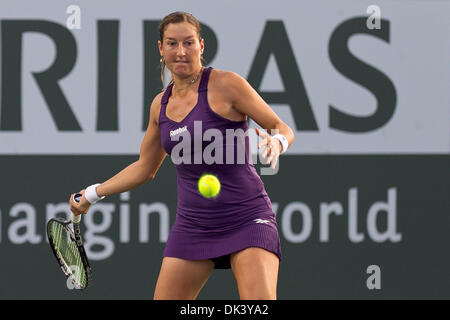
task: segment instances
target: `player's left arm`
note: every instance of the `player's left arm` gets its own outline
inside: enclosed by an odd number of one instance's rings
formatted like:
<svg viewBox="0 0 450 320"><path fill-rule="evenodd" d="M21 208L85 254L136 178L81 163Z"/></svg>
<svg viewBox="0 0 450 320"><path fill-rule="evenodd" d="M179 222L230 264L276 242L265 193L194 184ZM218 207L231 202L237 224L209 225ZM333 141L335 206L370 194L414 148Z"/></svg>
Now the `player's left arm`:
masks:
<svg viewBox="0 0 450 320"><path fill-rule="evenodd" d="M274 169L278 158L282 150L282 145L279 140L271 138L271 134L278 133L284 135L287 139L289 147L295 139L293 130L278 117L278 116L249 83L244 78L237 74L232 72L227 72L222 75L220 85L225 91L228 98L233 108L239 112L250 117L259 125L266 130L269 134L256 129L256 133L263 139L258 143L258 148L267 146L263 153L263 157L267 155L267 164L270 163Z"/></svg>

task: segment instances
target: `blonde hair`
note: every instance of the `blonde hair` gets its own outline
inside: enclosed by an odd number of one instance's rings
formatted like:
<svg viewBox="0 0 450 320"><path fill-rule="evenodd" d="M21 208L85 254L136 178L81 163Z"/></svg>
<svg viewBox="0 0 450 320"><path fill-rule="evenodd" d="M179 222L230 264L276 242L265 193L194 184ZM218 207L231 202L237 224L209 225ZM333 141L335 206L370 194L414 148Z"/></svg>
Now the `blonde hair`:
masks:
<svg viewBox="0 0 450 320"><path fill-rule="evenodd" d="M199 41L201 41L201 26L199 22L192 14L185 12L178 11L171 13L164 18L159 25L160 40L162 44L164 33L168 25L172 23L176 23L187 22L194 26L196 30L198 35ZM163 56L160 60L161 74L161 78L163 89L164 91L164 73L166 65ZM205 61L201 55L201 61L202 65L205 64ZM169 83L169 84L170 85L173 81L173 77Z"/></svg>

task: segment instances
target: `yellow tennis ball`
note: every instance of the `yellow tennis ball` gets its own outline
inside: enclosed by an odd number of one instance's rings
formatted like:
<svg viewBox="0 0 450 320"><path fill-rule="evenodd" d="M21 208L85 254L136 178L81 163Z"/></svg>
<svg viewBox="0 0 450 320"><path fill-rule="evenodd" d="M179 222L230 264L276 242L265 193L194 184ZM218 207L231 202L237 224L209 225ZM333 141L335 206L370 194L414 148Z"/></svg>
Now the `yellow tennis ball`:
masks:
<svg viewBox="0 0 450 320"><path fill-rule="evenodd" d="M198 184L198 189L201 194L205 197L207 198L211 198L216 196L220 193L221 186L220 182L216 176L209 174L205 174L199 179Z"/></svg>

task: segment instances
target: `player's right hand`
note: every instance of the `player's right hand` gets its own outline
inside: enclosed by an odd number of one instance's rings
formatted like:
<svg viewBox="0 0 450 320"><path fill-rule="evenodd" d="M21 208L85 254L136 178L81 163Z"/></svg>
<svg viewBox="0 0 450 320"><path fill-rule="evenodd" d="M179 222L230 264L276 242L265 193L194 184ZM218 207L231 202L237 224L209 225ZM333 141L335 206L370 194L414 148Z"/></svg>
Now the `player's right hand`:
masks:
<svg viewBox="0 0 450 320"><path fill-rule="evenodd" d="M74 201L74 197L77 193L76 193L71 194L69 201L70 209L72 213L76 216L82 214L86 214L90 206L90 204L87 200L84 195L85 190L84 189L78 192L78 195L79 194L83 195L78 203Z"/></svg>

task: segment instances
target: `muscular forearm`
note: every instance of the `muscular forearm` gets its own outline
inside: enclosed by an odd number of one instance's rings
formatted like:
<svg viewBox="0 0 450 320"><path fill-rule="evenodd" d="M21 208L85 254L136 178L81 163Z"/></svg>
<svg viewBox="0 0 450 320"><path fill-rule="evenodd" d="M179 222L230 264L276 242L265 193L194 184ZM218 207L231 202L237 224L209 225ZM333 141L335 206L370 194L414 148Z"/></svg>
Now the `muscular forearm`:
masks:
<svg viewBox="0 0 450 320"><path fill-rule="evenodd" d="M136 161L125 168L117 174L97 187L96 191L99 197L112 195L124 192L135 188L141 185L150 180L151 180L151 176L148 171L147 167L140 162Z"/></svg>
<svg viewBox="0 0 450 320"><path fill-rule="evenodd" d="M277 124L271 129L267 131L272 135L272 136L276 134L281 134L283 135L287 138L288 142L289 147L293 142L295 138L294 132L293 131L289 126L282 122Z"/></svg>
<svg viewBox="0 0 450 320"><path fill-rule="evenodd" d="M293 131L289 126L285 125L283 125L280 129L280 134L282 134L287 138L289 146L292 144L295 138L294 132Z"/></svg>

